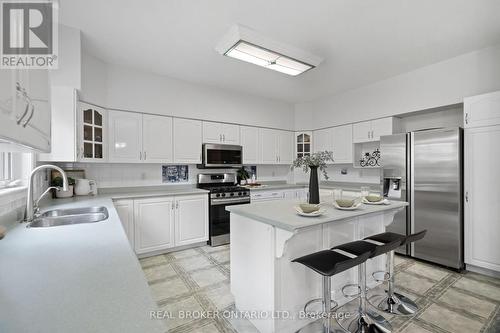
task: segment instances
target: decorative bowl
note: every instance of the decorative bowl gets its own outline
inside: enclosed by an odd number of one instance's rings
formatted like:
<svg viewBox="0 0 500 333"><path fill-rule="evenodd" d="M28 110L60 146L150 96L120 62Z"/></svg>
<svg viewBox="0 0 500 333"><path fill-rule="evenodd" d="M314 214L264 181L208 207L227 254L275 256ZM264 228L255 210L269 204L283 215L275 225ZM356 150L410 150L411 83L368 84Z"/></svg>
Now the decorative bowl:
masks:
<svg viewBox="0 0 500 333"><path fill-rule="evenodd" d="M369 195L365 197L366 200L370 202L378 202L384 199L383 198L383 197L379 195Z"/></svg>
<svg viewBox="0 0 500 333"><path fill-rule="evenodd" d="M349 199L337 199L335 201L339 207L348 208L354 206L355 202L355 200Z"/></svg>
<svg viewBox="0 0 500 333"><path fill-rule="evenodd" d="M311 213L319 210L320 209L320 205L318 204L311 204L303 203L305 204L300 204L299 206L302 211L302 212L307 213Z"/></svg>

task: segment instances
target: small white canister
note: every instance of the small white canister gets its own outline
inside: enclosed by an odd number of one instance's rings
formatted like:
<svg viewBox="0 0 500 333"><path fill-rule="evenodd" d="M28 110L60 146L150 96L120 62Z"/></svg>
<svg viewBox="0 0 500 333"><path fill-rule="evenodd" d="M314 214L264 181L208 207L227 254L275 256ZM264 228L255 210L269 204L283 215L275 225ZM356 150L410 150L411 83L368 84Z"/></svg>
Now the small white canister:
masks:
<svg viewBox="0 0 500 333"><path fill-rule="evenodd" d="M76 179L75 187L74 189L75 195L76 195L82 196L92 194L96 194L96 184L94 180L84 179Z"/></svg>

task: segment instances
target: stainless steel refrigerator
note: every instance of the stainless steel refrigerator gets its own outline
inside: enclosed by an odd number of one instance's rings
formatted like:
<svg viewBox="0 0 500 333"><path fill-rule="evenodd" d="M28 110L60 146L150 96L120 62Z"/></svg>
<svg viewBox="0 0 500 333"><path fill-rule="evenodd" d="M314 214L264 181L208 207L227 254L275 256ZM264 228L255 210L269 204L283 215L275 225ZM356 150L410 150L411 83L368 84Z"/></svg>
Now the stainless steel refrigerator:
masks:
<svg viewBox="0 0 500 333"><path fill-rule="evenodd" d="M423 239L405 248L401 248L397 252L428 261L461 270L464 265L463 248L463 130L459 128L426 130L387 136L382 136L380 143L383 188L385 196L390 200L397 200L406 201L410 204L407 209L398 213L394 221L386 230L404 234L409 234L425 229L429 230Z"/></svg>

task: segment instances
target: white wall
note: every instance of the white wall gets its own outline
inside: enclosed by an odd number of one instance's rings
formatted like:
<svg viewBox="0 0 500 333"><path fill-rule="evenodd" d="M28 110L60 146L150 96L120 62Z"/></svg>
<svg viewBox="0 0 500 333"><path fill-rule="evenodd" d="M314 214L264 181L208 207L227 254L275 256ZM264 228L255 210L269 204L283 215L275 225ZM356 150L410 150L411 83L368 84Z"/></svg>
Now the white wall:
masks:
<svg viewBox="0 0 500 333"><path fill-rule="evenodd" d="M68 86L77 89L81 89L81 35L80 30L70 27L62 25L59 25L59 40L58 69L50 70L51 86Z"/></svg>
<svg viewBox="0 0 500 333"><path fill-rule="evenodd" d="M378 118L454 104L461 103L464 97L500 90L500 45L492 47L463 55L363 87L346 92L338 95L326 97L312 102L295 105L296 113L295 119L311 118L313 129L320 128ZM297 131L302 129L302 123L298 122L296 126ZM310 129L309 125L306 129Z"/></svg>
<svg viewBox="0 0 500 333"><path fill-rule="evenodd" d="M81 99L93 103L113 109L117 109L201 119L277 128L290 130L294 128L294 109L292 104L202 85L194 84L164 76L115 65L107 64L92 56L84 54L82 58L82 84Z"/></svg>

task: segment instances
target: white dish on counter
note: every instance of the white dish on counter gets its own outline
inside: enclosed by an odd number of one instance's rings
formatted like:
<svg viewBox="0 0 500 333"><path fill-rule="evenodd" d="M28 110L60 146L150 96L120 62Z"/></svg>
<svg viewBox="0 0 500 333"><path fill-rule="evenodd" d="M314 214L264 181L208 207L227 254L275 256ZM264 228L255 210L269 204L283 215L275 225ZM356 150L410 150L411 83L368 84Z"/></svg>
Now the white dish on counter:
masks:
<svg viewBox="0 0 500 333"><path fill-rule="evenodd" d="M303 212L299 206L294 206L295 209L297 213L298 214L305 217L315 217L323 215L326 210L324 209L320 209L316 211L309 213L307 213Z"/></svg>
<svg viewBox="0 0 500 333"><path fill-rule="evenodd" d="M358 209L361 205L361 202L358 203L350 207L343 207L339 206L334 200L333 205L336 209L350 211Z"/></svg>
<svg viewBox="0 0 500 333"><path fill-rule="evenodd" d="M363 198L362 201L363 204L374 205L389 205L390 203L390 201L384 198L385 199L375 202L371 202L369 201L365 198Z"/></svg>

